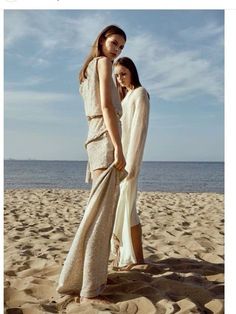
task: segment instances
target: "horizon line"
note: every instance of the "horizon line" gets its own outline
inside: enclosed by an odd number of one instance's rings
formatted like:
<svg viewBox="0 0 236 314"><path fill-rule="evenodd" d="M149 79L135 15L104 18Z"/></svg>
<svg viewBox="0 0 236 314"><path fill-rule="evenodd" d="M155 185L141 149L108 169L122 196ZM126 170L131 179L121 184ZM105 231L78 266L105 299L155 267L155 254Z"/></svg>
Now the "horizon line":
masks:
<svg viewBox="0 0 236 314"><path fill-rule="evenodd" d="M26 159L8 158L4 158L4 161L59 161L76 162L87 162L87 160L64 159L38 159L30 158ZM220 162L224 163L224 160L144 160L141 162Z"/></svg>

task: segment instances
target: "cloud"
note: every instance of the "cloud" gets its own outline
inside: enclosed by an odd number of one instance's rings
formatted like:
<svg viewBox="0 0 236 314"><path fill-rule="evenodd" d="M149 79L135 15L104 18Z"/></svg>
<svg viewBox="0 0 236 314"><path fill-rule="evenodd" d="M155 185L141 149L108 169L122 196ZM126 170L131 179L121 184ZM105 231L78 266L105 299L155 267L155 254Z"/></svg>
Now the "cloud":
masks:
<svg viewBox="0 0 236 314"><path fill-rule="evenodd" d="M130 28L129 20L120 18L120 22L129 32L128 40L124 53L132 58L137 65L142 83L152 94L166 101L188 100L200 93L215 98L217 103L223 102L223 26L210 21L200 27L192 27L179 31L177 38L163 38L159 35L150 32L144 27L142 31ZM48 10L50 11L17 11L7 12L5 23L6 28L5 35L5 48L8 53L13 53L11 49L21 40L30 38L35 44L35 50L26 59L21 53L21 58L25 64L36 67L46 67L52 65L61 53L66 52L63 57L64 67L70 71L76 69L83 61L97 35L97 30L102 28L114 20L111 11L81 11L77 14L67 14ZM174 45L178 41L178 47ZM20 52L16 51L19 57Z"/></svg>
<svg viewBox="0 0 236 314"><path fill-rule="evenodd" d="M16 11L12 10L14 11L5 11L4 28L4 44L5 48L12 46L18 41L30 35L31 31L29 27L27 19L27 15L23 14L21 13L23 12Z"/></svg>
<svg viewBox="0 0 236 314"><path fill-rule="evenodd" d="M211 21L206 24L201 26L202 27L190 27L180 31L179 34L181 36L186 39L196 42L196 41L200 41L204 39L209 40L209 38L217 38L223 36L224 31L224 27L221 25L220 25L213 21Z"/></svg>
<svg viewBox="0 0 236 314"><path fill-rule="evenodd" d="M92 12L86 13L81 10L79 16L68 15L62 12L33 10L31 11L11 11L6 13L5 20L5 26L4 43L5 53L13 58L18 58L22 64L36 68L44 68L49 67L54 64L57 59L58 61L63 53L63 58L64 66L71 70L71 63L77 63L82 61L80 56L82 55L84 59L97 35L97 31L107 25L107 19L111 15L107 13ZM24 47L19 44L25 42Z"/></svg>
<svg viewBox="0 0 236 314"><path fill-rule="evenodd" d="M4 95L7 107L8 103L12 105L21 104L32 104L32 106L36 106L39 104L47 104L53 102L59 102L64 101L69 98L69 95L61 93L41 92L39 92L27 90L23 91L5 91Z"/></svg>
<svg viewBox="0 0 236 314"><path fill-rule="evenodd" d="M31 38L33 41L38 43L40 50L47 54L53 52L58 49L61 49L59 51L72 49L77 51L88 50L97 35L97 30L102 28L107 25L106 18L106 14L93 12L87 14L80 12L79 18L66 15L60 12L50 11L42 11L39 10L30 12L20 11L7 12L5 20L5 49L11 48L15 44L24 38L26 39Z"/></svg>
<svg viewBox="0 0 236 314"><path fill-rule="evenodd" d="M49 122L61 121L69 117L74 119L73 114L69 113L74 110L75 105L77 109L82 112L83 108L82 106L78 106L78 96L70 94L63 93L41 92L29 90L22 90L20 91L6 91L4 94L4 104L5 102L4 110L4 114L6 119L15 119L24 121ZM71 110L69 109L74 108Z"/></svg>
<svg viewBox="0 0 236 314"><path fill-rule="evenodd" d="M8 94L9 96L10 91L14 89L25 89L26 87L30 87L30 88L38 86L43 85L52 81L54 79L50 78L51 79L47 78L38 76L30 76L32 77L28 77L23 80L19 81L5 81L4 83L4 87Z"/></svg>
<svg viewBox="0 0 236 314"><path fill-rule="evenodd" d="M200 45L198 49L186 49L184 45L181 50L173 47L170 42L162 40L155 35L151 34L140 34L132 36L129 42L127 50L127 55L133 56L135 62L140 70L140 76L144 86L152 93L162 99L168 101L174 101L193 98L199 93L212 96L218 102L223 102L223 65L219 65L218 59L210 58L208 55L204 57ZM221 49L221 59L223 54L223 49L217 46L217 49ZM207 31L210 33L211 28Z"/></svg>

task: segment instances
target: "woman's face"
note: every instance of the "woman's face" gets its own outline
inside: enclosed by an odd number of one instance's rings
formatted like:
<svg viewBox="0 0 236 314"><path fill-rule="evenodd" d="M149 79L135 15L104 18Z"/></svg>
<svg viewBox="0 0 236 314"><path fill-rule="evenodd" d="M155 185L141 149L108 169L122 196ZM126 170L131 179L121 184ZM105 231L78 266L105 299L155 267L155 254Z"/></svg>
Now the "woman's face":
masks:
<svg viewBox="0 0 236 314"><path fill-rule="evenodd" d="M115 76L119 84L123 87L128 88L126 89L131 89L132 85L131 77L131 73L129 69L119 64L115 66L114 70Z"/></svg>
<svg viewBox="0 0 236 314"><path fill-rule="evenodd" d="M117 57L118 57L124 47L125 43L125 39L120 35L116 34L115 34L108 36L104 41L103 39L101 43L102 45L102 49L103 55L110 59L112 61Z"/></svg>

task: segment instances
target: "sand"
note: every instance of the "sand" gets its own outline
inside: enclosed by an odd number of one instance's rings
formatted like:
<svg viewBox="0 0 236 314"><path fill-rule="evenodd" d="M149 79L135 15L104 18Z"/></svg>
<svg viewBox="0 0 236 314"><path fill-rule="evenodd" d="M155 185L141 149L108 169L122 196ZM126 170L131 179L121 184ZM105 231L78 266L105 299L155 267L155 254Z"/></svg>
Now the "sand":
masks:
<svg viewBox="0 0 236 314"><path fill-rule="evenodd" d="M35 190L6 190L4 204L5 221L4 289L5 313L12 314L67 313L123 313L137 314L204 313L224 313L224 195L213 193L175 193L153 192L139 192L138 206L143 230L143 239L144 253L147 265L138 266L127 272L114 272L109 265L109 277L114 282L106 287L104 294L114 303L110 305L79 304L73 299L62 309L58 310L61 303L59 296L56 292L56 284L63 262L82 217L89 191L77 190L45 189Z"/></svg>

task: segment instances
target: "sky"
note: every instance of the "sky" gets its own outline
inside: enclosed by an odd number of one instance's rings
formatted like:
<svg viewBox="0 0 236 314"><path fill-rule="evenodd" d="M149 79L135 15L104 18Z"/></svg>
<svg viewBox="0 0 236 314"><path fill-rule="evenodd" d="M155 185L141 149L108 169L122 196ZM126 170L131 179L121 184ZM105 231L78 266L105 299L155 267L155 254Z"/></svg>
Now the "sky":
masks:
<svg viewBox="0 0 236 314"><path fill-rule="evenodd" d="M127 42L121 56L129 56L136 64L142 85L147 89L150 95L150 112L149 127L144 156L144 161L224 161L224 10L117 10L4 10L4 158L52 160L87 160L87 155L84 146L88 129L82 100L78 88L78 73L98 33L108 24L115 24L124 29L127 35Z"/></svg>

